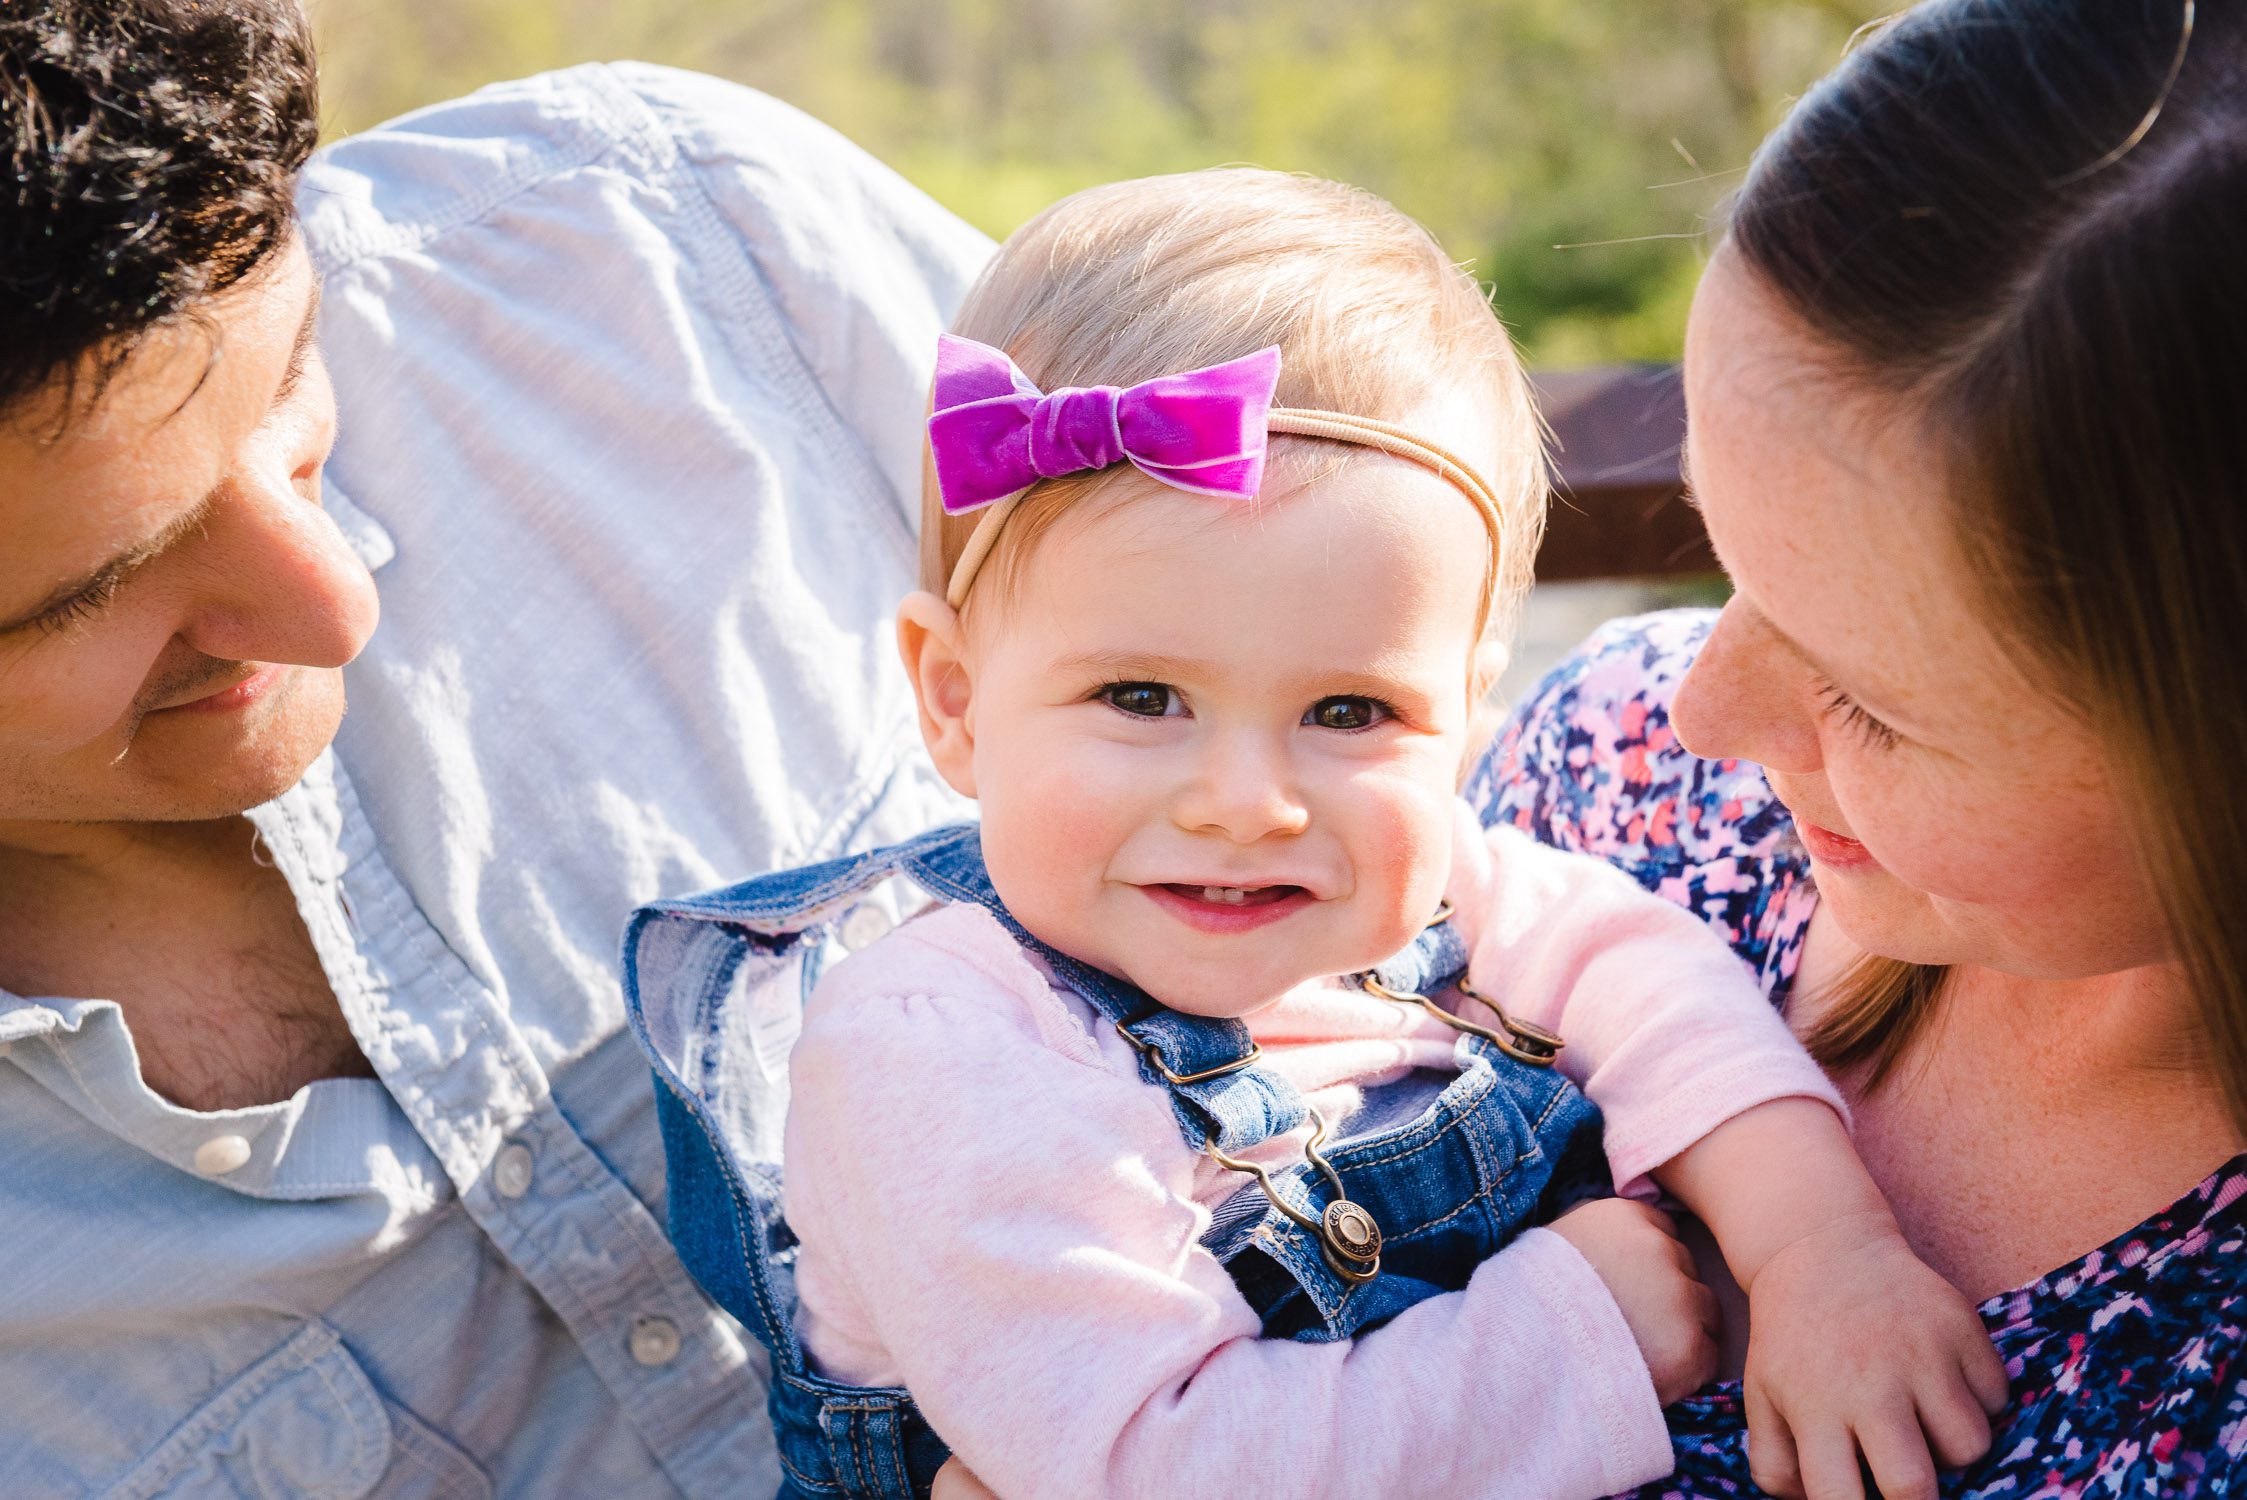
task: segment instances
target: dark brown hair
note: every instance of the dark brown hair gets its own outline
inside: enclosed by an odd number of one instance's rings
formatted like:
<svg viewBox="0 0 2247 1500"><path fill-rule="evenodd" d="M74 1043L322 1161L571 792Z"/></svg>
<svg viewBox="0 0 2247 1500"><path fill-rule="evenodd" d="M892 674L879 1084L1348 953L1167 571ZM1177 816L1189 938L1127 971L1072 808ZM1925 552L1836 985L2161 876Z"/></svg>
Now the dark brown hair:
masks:
<svg viewBox="0 0 2247 1500"><path fill-rule="evenodd" d="M2247 676L2247 212L2247 5L2221 0L1932 0L1884 26L1809 94L1761 150L1731 213L1728 243L1858 378L1910 402L1947 455L1956 535L1986 595L1987 617L2111 748L2234 1114L2247 1120L2247 923L2235 910L2247 885ZM1828 1066L1868 1061L1877 1080L1936 1008L1941 973L1882 961L1861 974L1811 1037Z"/></svg>
<svg viewBox="0 0 2247 1500"><path fill-rule="evenodd" d="M0 189L0 417L57 380L65 382L61 420L95 398L150 331L196 314L199 304L250 276L292 232L295 179L318 138L316 73L309 29L295 0L25 0L0 10L0 145L8 180Z"/></svg>

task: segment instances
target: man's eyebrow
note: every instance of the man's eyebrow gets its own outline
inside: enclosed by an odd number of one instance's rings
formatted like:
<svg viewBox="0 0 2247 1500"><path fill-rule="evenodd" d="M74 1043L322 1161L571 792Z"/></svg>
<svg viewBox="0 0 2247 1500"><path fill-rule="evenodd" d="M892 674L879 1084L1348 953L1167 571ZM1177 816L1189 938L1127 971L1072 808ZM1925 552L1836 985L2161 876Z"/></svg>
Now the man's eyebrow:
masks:
<svg viewBox="0 0 2247 1500"><path fill-rule="evenodd" d="M316 323L322 300L322 284L316 277L312 282L305 312L295 337L283 376L273 399L273 405L278 406L293 394L301 382L315 344Z"/></svg>
<svg viewBox="0 0 2247 1500"><path fill-rule="evenodd" d="M55 587L33 608L0 623L0 634L11 633L50 615L72 602L116 583L137 568L154 559L204 524L217 497L215 491L206 494L161 530L92 569ZM316 342L316 326L322 298L322 284L316 277L311 283L306 307L292 343L289 357L271 405L277 406L287 400L301 383Z"/></svg>
<svg viewBox="0 0 2247 1500"><path fill-rule="evenodd" d="M0 635L31 625L76 600L117 582L203 526L217 497L215 489L158 531L89 571L55 587L41 602L28 611L0 623Z"/></svg>

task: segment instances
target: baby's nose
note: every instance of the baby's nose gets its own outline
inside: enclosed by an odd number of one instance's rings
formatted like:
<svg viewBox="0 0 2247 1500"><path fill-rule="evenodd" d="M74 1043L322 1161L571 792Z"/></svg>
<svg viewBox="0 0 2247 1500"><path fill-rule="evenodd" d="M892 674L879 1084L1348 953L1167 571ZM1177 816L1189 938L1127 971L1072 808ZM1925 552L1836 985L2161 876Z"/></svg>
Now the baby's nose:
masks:
<svg viewBox="0 0 2247 1500"><path fill-rule="evenodd" d="M1289 757L1276 748L1262 743L1237 741L1213 745L1198 774L1180 795L1175 814L1177 822L1188 831L1221 833L1235 842L1249 843L1268 837L1302 832L1308 825L1308 807L1295 778Z"/></svg>

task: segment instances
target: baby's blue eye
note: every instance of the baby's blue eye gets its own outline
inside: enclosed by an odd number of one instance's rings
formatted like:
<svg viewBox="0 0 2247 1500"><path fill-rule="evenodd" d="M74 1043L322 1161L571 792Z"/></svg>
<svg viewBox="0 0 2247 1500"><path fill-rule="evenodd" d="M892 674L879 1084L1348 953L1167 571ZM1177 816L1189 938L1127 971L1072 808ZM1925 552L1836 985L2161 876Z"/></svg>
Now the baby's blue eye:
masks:
<svg viewBox="0 0 2247 1500"><path fill-rule="evenodd" d="M1127 714L1145 717L1165 717L1181 710L1182 706L1175 691L1164 684L1143 682L1114 683L1102 690L1101 696L1112 706Z"/></svg>
<svg viewBox="0 0 2247 1500"><path fill-rule="evenodd" d="M1360 696L1336 696L1320 700L1307 711L1302 722L1307 725L1328 729L1345 731L1365 729L1391 716L1391 710L1377 699Z"/></svg>

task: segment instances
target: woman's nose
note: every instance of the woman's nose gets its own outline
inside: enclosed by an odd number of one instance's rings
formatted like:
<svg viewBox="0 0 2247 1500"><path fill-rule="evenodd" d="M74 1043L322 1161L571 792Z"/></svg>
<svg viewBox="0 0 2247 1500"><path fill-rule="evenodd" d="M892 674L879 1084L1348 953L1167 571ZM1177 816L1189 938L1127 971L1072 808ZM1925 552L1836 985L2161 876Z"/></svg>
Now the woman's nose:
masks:
<svg viewBox="0 0 2247 1500"><path fill-rule="evenodd" d="M250 470L236 477L235 489L212 511L209 546L198 556L202 579L195 606L178 634L193 649L220 660L275 662L319 668L341 667L355 657L371 634L378 615L373 582L365 566L320 507L297 491L301 476Z"/></svg>
<svg viewBox="0 0 2247 1500"><path fill-rule="evenodd" d="M1285 750L1258 733L1212 735L1194 775L1177 800L1173 819L1188 832L1215 832L1239 844L1302 832L1308 826L1308 809Z"/></svg>
<svg viewBox="0 0 2247 1500"><path fill-rule="evenodd" d="M1670 708L1671 726L1686 749L1705 759L1742 759L1783 773L1808 774L1822 768L1822 755L1808 695L1802 691L1803 664L1754 608L1736 595L1727 605L1674 694Z"/></svg>

